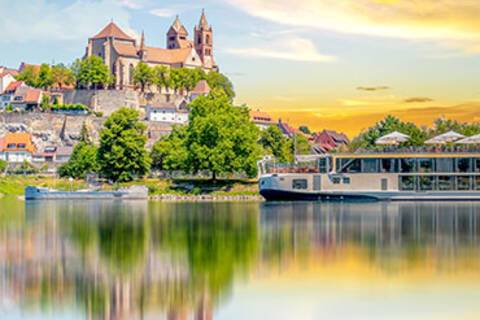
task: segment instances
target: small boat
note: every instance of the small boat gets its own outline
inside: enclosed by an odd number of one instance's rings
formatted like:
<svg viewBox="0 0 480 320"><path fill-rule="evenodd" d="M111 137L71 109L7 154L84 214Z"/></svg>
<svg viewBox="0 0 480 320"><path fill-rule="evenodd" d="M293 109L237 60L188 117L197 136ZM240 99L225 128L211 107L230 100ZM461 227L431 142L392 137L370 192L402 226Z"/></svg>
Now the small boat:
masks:
<svg viewBox="0 0 480 320"><path fill-rule="evenodd" d="M25 189L25 199L28 200L144 200L148 199L148 188L144 186L133 186L126 188L121 188L117 190L107 191L102 191L90 189L86 190L70 191L62 191L46 188L31 186L27 186Z"/></svg>

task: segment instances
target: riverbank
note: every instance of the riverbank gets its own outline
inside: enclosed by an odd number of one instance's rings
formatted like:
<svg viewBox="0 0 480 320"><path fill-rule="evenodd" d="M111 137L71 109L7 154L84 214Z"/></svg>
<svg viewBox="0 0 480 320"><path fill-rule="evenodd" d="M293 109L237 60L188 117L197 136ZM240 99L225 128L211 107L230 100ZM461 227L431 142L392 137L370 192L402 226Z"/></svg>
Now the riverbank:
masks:
<svg viewBox="0 0 480 320"><path fill-rule="evenodd" d="M209 180L197 179L184 180L180 179L155 179L150 178L114 185L110 185L106 184L102 186L102 190L110 190L119 187L124 187L136 185L143 185L147 187L149 191L149 197L151 200L164 201L259 201L263 199L259 196L257 181L248 179L236 180L218 180L214 182ZM0 178L0 195L11 196L23 196L25 187L30 185L51 188L64 191L84 189L88 187L83 180L70 181L67 179L56 179L52 177L42 176L6 176Z"/></svg>

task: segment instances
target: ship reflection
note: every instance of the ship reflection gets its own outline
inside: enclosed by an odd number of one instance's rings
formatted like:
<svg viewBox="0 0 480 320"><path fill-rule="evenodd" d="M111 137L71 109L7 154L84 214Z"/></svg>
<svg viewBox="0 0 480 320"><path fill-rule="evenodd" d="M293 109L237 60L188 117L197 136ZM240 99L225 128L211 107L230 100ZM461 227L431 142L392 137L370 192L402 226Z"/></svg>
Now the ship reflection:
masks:
<svg viewBox="0 0 480 320"><path fill-rule="evenodd" d="M479 228L480 204L474 203L297 203L293 204L223 203L202 203L82 202L51 201L9 205L0 224L0 299L3 303L0 310L14 306L26 315L73 313L88 319L213 319L215 312L229 298L236 283L253 280L261 271L287 273L292 265L307 261L305 268L335 263L337 267L359 261L390 277L420 270L427 274L446 273L453 275L466 271L478 277L480 273L480 232Z"/></svg>

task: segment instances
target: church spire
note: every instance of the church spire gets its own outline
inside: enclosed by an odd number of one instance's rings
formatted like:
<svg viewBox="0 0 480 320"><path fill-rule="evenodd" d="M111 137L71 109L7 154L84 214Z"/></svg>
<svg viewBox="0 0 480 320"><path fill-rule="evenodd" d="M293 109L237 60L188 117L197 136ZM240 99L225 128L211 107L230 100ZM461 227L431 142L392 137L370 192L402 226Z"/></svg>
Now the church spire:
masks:
<svg viewBox="0 0 480 320"><path fill-rule="evenodd" d="M199 25L198 25L200 29L205 28L203 29L208 29L209 25L208 26L208 21L207 21L205 13L205 9L202 9L202 13L200 18Z"/></svg>
<svg viewBox="0 0 480 320"><path fill-rule="evenodd" d="M141 38L140 47L140 51L143 51L145 47L145 40L144 31L142 30Z"/></svg>

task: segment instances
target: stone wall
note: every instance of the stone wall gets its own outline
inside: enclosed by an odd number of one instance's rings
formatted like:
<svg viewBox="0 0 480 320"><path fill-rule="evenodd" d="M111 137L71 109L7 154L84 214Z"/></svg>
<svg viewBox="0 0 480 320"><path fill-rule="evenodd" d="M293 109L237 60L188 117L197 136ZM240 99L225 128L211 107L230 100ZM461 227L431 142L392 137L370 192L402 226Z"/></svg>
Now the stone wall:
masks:
<svg viewBox="0 0 480 320"><path fill-rule="evenodd" d="M109 115L119 108L124 106L136 109L140 109L140 99L138 93L132 90L70 90L64 92L64 102L67 104L78 103L86 105L90 107L94 110L102 113L107 116Z"/></svg>

